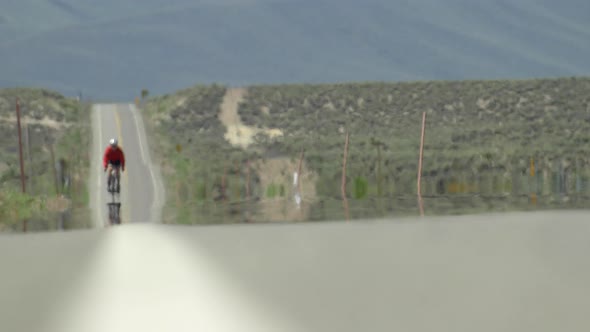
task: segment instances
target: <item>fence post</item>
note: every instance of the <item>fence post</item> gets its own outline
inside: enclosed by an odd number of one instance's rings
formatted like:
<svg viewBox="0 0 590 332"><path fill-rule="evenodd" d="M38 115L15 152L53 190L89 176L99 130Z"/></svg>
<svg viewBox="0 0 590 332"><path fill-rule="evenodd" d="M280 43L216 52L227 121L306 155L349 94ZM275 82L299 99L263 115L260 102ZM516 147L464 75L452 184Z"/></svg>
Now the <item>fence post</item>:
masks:
<svg viewBox="0 0 590 332"><path fill-rule="evenodd" d="M297 189L300 193L301 189L301 177L302 163L304 156L304 149L302 149L299 160L298 165L297 171L298 177L297 185Z"/></svg>
<svg viewBox="0 0 590 332"><path fill-rule="evenodd" d="M531 203L534 205L538 204L537 203L537 193L536 195L537 189L537 184L535 180L535 174L536 174L534 158L532 156L530 159L530 174L529 189L531 197Z"/></svg>
<svg viewBox="0 0 590 332"><path fill-rule="evenodd" d="M378 160L377 169L377 190L379 199L381 199L383 194L382 183L381 164L382 164L381 149L381 144L378 144L377 147Z"/></svg>
<svg viewBox="0 0 590 332"><path fill-rule="evenodd" d="M16 99L16 112L17 122L18 134L19 150L20 172L22 192L25 193L26 191L24 171L23 153L22 142L22 137L20 117L20 104L18 96ZM23 232L27 232L27 222L25 219L23 222Z"/></svg>
<svg viewBox="0 0 590 332"><path fill-rule="evenodd" d="M564 177L563 172L564 174L563 167L563 161L564 160L560 159L558 161L558 192L561 196L562 195L564 194L563 185L563 181Z"/></svg>
<svg viewBox="0 0 590 332"><path fill-rule="evenodd" d="M22 192L25 193L26 191L25 183L24 168L23 156L22 137L21 127L20 114L20 102L18 98L16 100L16 111L17 121L18 135L19 149L20 171L21 182Z"/></svg>
<svg viewBox="0 0 590 332"><path fill-rule="evenodd" d="M346 171L347 159L348 149L349 139L349 135L348 131L346 132L344 150L343 155L342 174L341 185L341 189L342 197L345 198L346 196Z"/></svg>
<svg viewBox="0 0 590 332"><path fill-rule="evenodd" d="M343 158L342 175L341 190L343 202L345 213L346 220L349 220L349 209L348 202L346 194L346 168L348 151L349 139L349 134L348 129L346 132Z"/></svg>
<svg viewBox="0 0 590 332"><path fill-rule="evenodd" d="M422 121L421 133L421 137L419 153L418 169L417 180L417 195L421 197L421 183L422 177L423 157L423 153L425 134L425 132L426 112L423 112Z"/></svg>
<svg viewBox="0 0 590 332"><path fill-rule="evenodd" d="M297 169L294 175L294 179L293 186L295 191L294 195L294 199L298 209L299 208L301 207L302 194L301 193L301 175L302 163L304 155L304 149L302 149L300 155L300 157L298 163Z"/></svg>
<svg viewBox="0 0 590 332"><path fill-rule="evenodd" d="M224 163L223 174L221 181L221 197L222 201L226 202L226 186L227 168L227 161Z"/></svg>
<svg viewBox="0 0 590 332"><path fill-rule="evenodd" d="M250 172L251 174L250 167L250 159L248 158L246 162L246 218L245 222L250 222L250 213L251 209L250 202Z"/></svg>
<svg viewBox="0 0 590 332"><path fill-rule="evenodd" d="M50 144L49 143L48 148L50 152L51 160L51 166L53 171L55 190L56 196L60 194L59 185L58 175L57 170L55 159L55 155L53 147L54 146Z"/></svg>
<svg viewBox="0 0 590 332"><path fill-rule="evenodd" d="M34 193L32 165L33 165L32 160L30 137L30 126L27 124L25 127L25 142L27 154L27 160L28 162L27 169L29 181L29 192Z"/></svg>
<svg viewBox="0 0 590 332"><path fill-rule="evenodd" d="M246 163L246 200L249 201L250 199L250 159L248 159Z"/></svg>
<svg viewBox="0 0 590 332"><path fill-rule="evenodd" d="M425 134L426 112L423 112L422 117L421 139L420 143L419 158L418 166L417 183L417 189L418 203L421 216L424 216L424 211L422 195L421 188L422 173L423 161L423 153Z"/></svg>
<svg viewBox="0 0 590 332"><path fill-rule="evenodd" d="M237 202L241 202L242 198L241 197L240 188L242 180L241 171L239 164L238 160L234 161L234 170L238 179L236 181L237 185L234 185L234 192L233 196L236 197L233 199ZM238 203L239 207L240 203Z"/></svg>

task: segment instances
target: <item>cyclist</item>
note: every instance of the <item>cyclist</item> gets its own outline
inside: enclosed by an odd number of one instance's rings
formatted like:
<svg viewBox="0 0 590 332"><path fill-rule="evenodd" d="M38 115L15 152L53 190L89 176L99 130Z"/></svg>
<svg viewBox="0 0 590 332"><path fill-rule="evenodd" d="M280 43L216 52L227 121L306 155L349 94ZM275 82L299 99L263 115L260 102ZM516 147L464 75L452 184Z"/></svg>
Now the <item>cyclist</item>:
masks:
<svg viewBox="0 0 590 332"><path fill-rule="evenodd" d="M118 146L118 141L115 137L109 140L109 145L105 150L103 158L103 163L104 171L106 172L108 168L109 174L108 181L109 191L113 191L112 185L111 172L112 167L115 171L117 183L116 192L119 192L120 188L119 183L120 175L120 171L125 172L125 158L123 150Z"/></svg>

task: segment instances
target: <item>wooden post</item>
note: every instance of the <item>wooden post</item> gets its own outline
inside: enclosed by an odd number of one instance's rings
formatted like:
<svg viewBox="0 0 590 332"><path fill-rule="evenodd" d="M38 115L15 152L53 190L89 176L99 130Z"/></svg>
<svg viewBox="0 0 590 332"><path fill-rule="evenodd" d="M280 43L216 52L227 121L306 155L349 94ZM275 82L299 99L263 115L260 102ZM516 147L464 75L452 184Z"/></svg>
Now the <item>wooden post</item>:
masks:
<svg viewBox="0 0 590 332"><path fill-rule="evenodd" d="M17 124L18 132L19 152L20 168L21 186L22 192L25 193L26 191L25 181L24 168L23 156L22 139L21 125L20 116L20 103L18 97L16 100L16 110Z"/></svg>
<svg viewBox="0 0 590 332"><path fill-rule="evenodd" d="M381 165L382 161L381 152L381 146L379 143L377 146L378 159L377 170L377 186L378 198L381 198L383 194L382 185Z"/></svg>
<svg viewBox="0 0 590 332"><path fill-rule="evenodd" d="M564 174L563 167L563 163L562 159L559 159L558 162L558 170L559 168L558 175L558 192L561 196L562 195L564 194L563 185Z"/></svg>
<svg viewBox="0 0 590 332"><path fill-rule="evenodd" d="M250 160L248 159L246 163L246 200L249 201L250 199Z"/></svg>
<svg viewBox="0 0 590 332"><path fill-rule="evenodd" d="M297 168L295 171L293 182L293 186L294 192L293 197L298 210L301 212L300 208L301 208L302 197L301 186L301 175L302 163L304 155L304 149L302 149L300 155Z"/></svg>
<svg viewBox="0 0 590 332"><path fill-rule="evenodd" d="M236 185L234 185L234 198L236 202L240 202L241 201L241 197L240 190L242 180L241 175L240 167L238 161L235 161L234 164L234 168L237 176Z"/></svg>
<svg viewBox="0 0 590 332"><path fill-rule="evenodd" d="M417 195L421 197L421 181L422 177L423 157L423 153L425 134L426 112L423 112L422 122L421 137L420 147L419 154L418 173L417 176Z"/></svg>
<svg viewBox="0 0 590 332"><path fill-rule="evenodd" d="M344 150L343 156L342 173L341 187L342 197L345 198L346 196L346 171L347 159L348 149L349 139L349 135L348 131L346 132Z"/></svg>
<svg viewBox="0 0 590 332"><path fill-rule="evenodd" d="M304 149L302 149L299 160L297 170L297 186L296 186L299 193L301 193L301 177L302 163L304 156Z"/></svg>
<svg viewBox="0 0 590 332"><path fill-rule="evenodd" d="M423 161L423 153L425 134L426 112L423 112L422 120L421 137L419 156L418 170L417 179L417 189L418 203L421 216L424 216L424 209L421 188L422 173Z"/></svg>
<svg viewBox="0 0 590 332"><path fill-rule="evenodd" d="M346 220L349 220L349 209L348 202L346 194L346 172L347 158L348 152L349 138L349 134L347 130L345 138L345 140L344 152L343 156L342 175L341 188L343 203L345 214Z"/></svg>
<svg viewBox="0 0 590 332"><path fill-rule="evenodd" d="M33 165L32 160L30 137L30 128L28 124L27 124L25 128L25 142L27 153L27 159L28 163L27 168L29 183L29 192L34 193L32 165Z"/></svg>
<svg viewBox="0 0 590 332"><path fill-rule="evenodd" d="M21 186L22 192L25 193L26 191L24 169L22 141L22 137L20 117L20 103L18 97L16 99L16 108L17 126L18 132L19 152L20 170ZM23 232L27 232L27 220L23 220Z"/></svg>
<svg viewBox="0 0 590 332"><path fill-rule="evenodd" d="M250 222L250 159L247 159L246 166L246 216L246 222Z"/></svg>
<svg viewBox="0 0 590 332"><path fill-rule="evenodd" d="M222 219L224 222L228 214L228 205L227 207L228 200L226 194L226 189L227 167L227 161L224 162L224 163L222 179L221 180L221 201Z"/></svg>
<svg viewBox="0 0 590 332"><path fill-rule="evenodd" d="M243 201L242 202L241 192L242 178L241 173L240 164L238 160L234 160L234 169L236 174L236 178L233 191L233 198L236 204L236 208L237 210L238 216L242 216L243 214L243 205L242 207ZM231 197L230 200L231 202Z"/></svg>
<svg viewBox="0 0 590 332"><path fill-rule="evenodd" d="M55 156L54 150L52 145L49 145L48 148L50 152L51 160L51 165L53 173L54 179L55 190L56 196L60 194L58 176L56 167Z"/></svg>
<svg viewBox="0 0 590 332"><path fill-rule="evenodd" d="M532 156L531 159L531 163L530 172L531 176L529 182L529 190L531 194L531 204L536 205L537 205L537 183L535 180L535 160Z"/></svg>
<svg viewBox="0 0 590 332"><path fill-rule="evenodd" d="M224 165L224 169L223 174L221 181L221 189L222 201L226 201L226 185L227 167L227 161Z"/></svg>

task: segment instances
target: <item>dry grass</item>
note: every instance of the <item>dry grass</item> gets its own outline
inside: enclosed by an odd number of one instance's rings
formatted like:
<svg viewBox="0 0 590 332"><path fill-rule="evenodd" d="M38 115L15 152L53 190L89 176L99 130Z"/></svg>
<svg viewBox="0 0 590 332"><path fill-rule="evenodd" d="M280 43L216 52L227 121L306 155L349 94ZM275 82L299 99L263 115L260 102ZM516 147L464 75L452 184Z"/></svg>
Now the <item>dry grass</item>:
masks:
<svg viewBox="0 0 590 332"><path fill-rule="evenodd" d="M162 155L175 162L175 181L192 180L182 186L191 186L191 181L217 193L225 161L243 163L247 160L293 160L305 149L306 172L314 177L307 180L318 198L340 198L342 151L345 131L350 132L347 193L351 197L382 199L415 194L421 112L427 112L427 131L425 148L423 193L433 196L462 194L494 196L528 194L530 190L538 190L539 194L548 195L557 191L577 192L590 189L590 78L561 78L517 81L474 81L257 86L220 92L219 88L200 87L182 92L175 96L152 99L147 114L158 116L154 126L167 149ZM271 185L290 187L292 179L288 176L282 178L265 167L253 169L252 196L263 201ZM274 137L270 135L238 136L236 131L231 139L224 135L231 126L246 128L275 128L284 135ZM180 154L170 153L172 146L179 143L189 147ZM538 172L534 179L527 179L532 159ZM485 202L478 200L470 211L485 207ZM237 181L244 185L244 167ZM185 197L187 205L195 198Z"/></svg>
<svg viewBox="0 0 590 332"><path fill-rule="evenodd" d="M9 197L12 202L7 202L2 209L21 211L17 215L13 214L0 220L13 226L4 229L9 229L26 217L35 230L44 230L52 227L56 213L64 210L64 202L68 201L67 206L73 208L72 215L86 216L87 204L86 181L89 155L87 154L90 138L88 119L89 106L50 91L35 89L0 89L0 192L5 193L4 198ZM15 106L17 96L20 101L27 196L22 197L15 193L20 190L20 174ZM53 161L64 166L64 177L70 180L64 185L58 185L59 193L68 197L57 196ZM43 202L40 209L34 202ZM54 151L54 161L50 152L52 147ZM79 222L72 219L74 223Z"/></svg>

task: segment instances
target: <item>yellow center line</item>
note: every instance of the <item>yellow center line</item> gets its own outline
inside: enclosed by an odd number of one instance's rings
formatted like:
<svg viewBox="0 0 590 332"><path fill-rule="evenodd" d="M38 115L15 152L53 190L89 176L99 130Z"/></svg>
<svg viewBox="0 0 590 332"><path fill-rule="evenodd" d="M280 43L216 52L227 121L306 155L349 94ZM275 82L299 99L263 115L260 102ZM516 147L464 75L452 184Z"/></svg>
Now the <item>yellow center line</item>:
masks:
<svg viewBox="0 0 590 332"><path fill-rule="evenodd" d="M123 139L121 122L120 115L118 110L115 110L115 121L116 123L119 140L119 144L121 148L124 152L124 143ZM120 176L124 179L123 180L125 190L127 190L128 186L128 179L127 172L122 172ZM122 221L121 222L125 221L128 222L130 221L129 216L129 208L125 208L124 211L124 217Z"/></svg>

